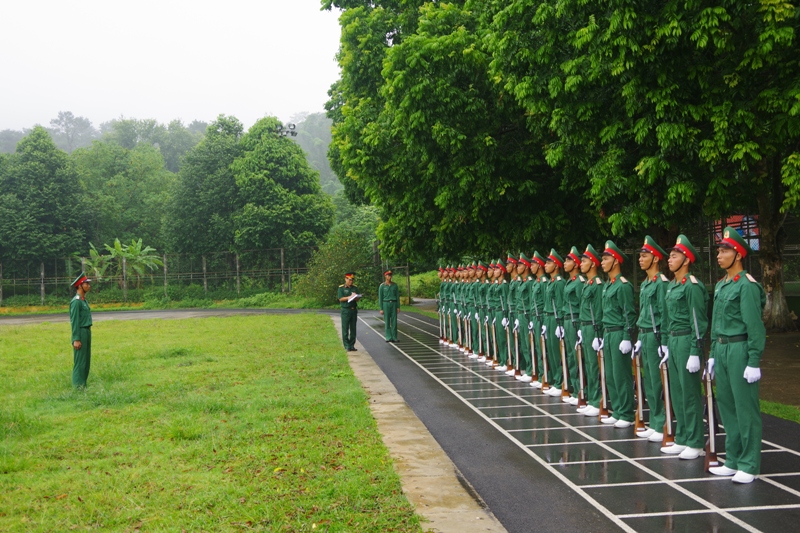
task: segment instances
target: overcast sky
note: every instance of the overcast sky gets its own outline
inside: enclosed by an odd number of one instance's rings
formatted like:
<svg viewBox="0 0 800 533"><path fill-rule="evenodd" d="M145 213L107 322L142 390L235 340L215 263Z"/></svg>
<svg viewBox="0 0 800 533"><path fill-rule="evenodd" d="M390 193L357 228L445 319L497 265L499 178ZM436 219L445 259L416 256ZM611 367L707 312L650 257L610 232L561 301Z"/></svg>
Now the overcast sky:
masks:
<svg viewBox="0 0 800 533"><path fill-rule="evenodd" d="M248 127L258 118L271 114L284 121L297 112L322 112L328 88L340 75L335 60L339 37L338 12L320 11L320 0L103 0L21 0L4 2L0 22L0 130L28 128L38 123L45 125L62 110L89 118L96 125L116 117L153 118L163 122L178 118L188 123L195 119L209 121L221 114L237 116Z"/></svg>

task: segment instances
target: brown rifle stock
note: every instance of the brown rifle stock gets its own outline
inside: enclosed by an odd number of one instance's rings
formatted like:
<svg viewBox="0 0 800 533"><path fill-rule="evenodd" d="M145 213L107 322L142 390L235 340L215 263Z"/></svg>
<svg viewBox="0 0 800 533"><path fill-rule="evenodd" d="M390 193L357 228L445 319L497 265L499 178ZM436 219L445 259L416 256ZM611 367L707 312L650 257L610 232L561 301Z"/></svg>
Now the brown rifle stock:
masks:
<svg viewBox="0 0 800 533"><path fill-rule="evenodd" d="M634 354L633 366L635 379L637 402L635 414L635 432L643 431L646 429L644 421L644 402L642 380L643 376L642 373L641 354Z"/></svg>
<svg viewBox="0 0 800 533"><path fill-rule="evenodd" d="M576 356L578 367L579 390L578 395L578 408L587 405L585 394L585 371L583 358L582 343L576 343Z"/></svg>
<svg viewBox="0 0 800 533"><path fill-rule="evenodd" d="M597 351L600 375L601 396L600 411L598 416L600 420L609 416L608 405L608 399L606 387L605 365L604 360L604 353L603 348Z"/></svg>
<svg viewBox="0 0 800 533"><path fill-rule="evenodd" d="M707 407L708 435L708 441L706 445L705 464L705 471L708 472L710 468L720 466L716 451L716 430L717 428L715 408L715 401L710 373L706 370L705 375L705 383Z"/></svg>
<svg viewBox="0 0 800 533"><path fill-rule="evenodd" d="M514 338L515 360L515 371L514 375L520 375L521 373L519 362L519 339L518 328L515 327L514 332Z"/></svg>
<svg viewBox="0 0 800 533"><path fill-rule="evenodd" d="M540 342L542 358L543 365L543 369L542 392L550 388L548 381L548 368L546 346L546 341L544 335L540 335Z"/></svg>
<svg viewBox="0 0 800 533"><path fill-rule="evenodd" d="M674 444L674 436L672 426L673 415L669 385L669 376L667 363L660 364L662 383L662 387L664 392L665 412L666 418L663 430L662 447L670 446Z"/></svg>
<svg viewBox="0 0 800 533"><path fill-rule="evenodd" d="M537 370L537 364L535 354L535 347L532 329L529 329L529 339L530 351L532 367L532 381L539 381L539 378Z"/></svg>
<svg viewBox="0 0 800 533"><path fill-rule="evenodd" d="M566 358L566 354L565 343L563 335L559 341L559 345L561 358L562 368L562 388L561 399L570 397L568 382L568 370Z"/></svg>

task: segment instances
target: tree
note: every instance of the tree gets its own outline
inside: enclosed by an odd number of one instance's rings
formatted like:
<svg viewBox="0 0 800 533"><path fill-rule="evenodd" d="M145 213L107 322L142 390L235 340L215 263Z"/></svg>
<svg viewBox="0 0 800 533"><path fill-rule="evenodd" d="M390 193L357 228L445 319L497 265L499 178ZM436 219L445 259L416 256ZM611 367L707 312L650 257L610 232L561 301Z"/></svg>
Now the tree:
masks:
<svg viewBox="0 0 800 533"><path fill-rule="evenodd" d="M309 163L320 175L320 184L323 191L332 196L342 189L341 184L332 170L327 155L329 146L331 142L331 133L332 121L322 113L304 113L291 118L293 122L296 122L298 135L292 139L296 141L306 153Z"/></svg>
<svg viewBox="0 0 800 533"><path fill-rule="evenodd" d="M170 250L183 253L202 253L234 249L234 237L233 214L242 206L234 174L230 167L233 162L243 151L239 143L244 127L236 118L221 115L209 125L203 140L186 154L167 207L169 214L164 223L165 238Z"/></svg>
<svg viewBox="0 0 800 533"><path fill-rule="evenodd" d="M157 268L162 267L163 263L157 254L157 250L149 246L143 246L142 239L132 240L130 244L122 244L119 239L115 239L113 245L104 244L105 248L109 253L106 260L102 263L104 267L111 267L110 276L117 279L121 288L126 278L136 277L136 287L141 289L141 278ZM101 263L100 259L93 256L94 266Z"/></svg>
<svg viewBox="0 0 800 533"><path fill-rule="evenodd" d="M76 116L71 112L59 111L57 118L50 120L50 132L58 147L70 153L77 148L89 145L94 138L96 138L98 132L87 118Z"/></svg>
<svg viewBox="0 0 800 533"><path fill-rule="evenodd" d="M69 256L84 250L86 233L91 224L91 212L82 197L83 192L76 172L66 153L58 149L45 129L38 125L23 139L18 143L15 154L4 156L0 159L0 261L7 263L37 263L46 258L56 258Z"/></svg>
<svg viewBox="0 0 800 533"><path fill-rule="evenodd" d="M14 153L18 142L25 136L25 132L21 131L7 129L0 131L0 153Z"/></svg>
<svg viewBox="0 0 800 533"><path fill-rule="evenodd" d="M104 138L115 142L121 146L130 150L141 144L153 146L159 149L164 159L165 167L172 172L178 172L183 156L202 139L202 132L196 132L204 123L196 121L192 123L192 130L186 128L180 120L174 120L165 126L152 119L126 119L122 117L104 125Z"/></svg>
<svg viewBox="0 0 800 533"><path fill-rule="evenodd" d="M334 212L332 202L320 189L318 173L310 167L301 148L276 132L281 123L272 117L258 120L242 138L240 144L242 152L231 165L240 197L241 209L234 216L236 246L240 249L291 248L316 245L332 226Z"/></svg>

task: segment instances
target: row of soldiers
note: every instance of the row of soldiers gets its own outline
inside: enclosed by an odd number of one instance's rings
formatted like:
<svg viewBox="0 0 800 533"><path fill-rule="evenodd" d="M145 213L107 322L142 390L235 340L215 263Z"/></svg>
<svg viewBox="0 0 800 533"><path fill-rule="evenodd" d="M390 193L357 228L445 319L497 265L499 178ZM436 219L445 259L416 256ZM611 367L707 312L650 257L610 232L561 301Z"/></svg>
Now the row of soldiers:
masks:
<svg viewBox="0 0 800 533"><path fill-rule="evenodd" d="M590 243L582 253L574 246L564 258L553 248L548 255L509 254L502 260L439 269L441 284L439 298L440 342L461 349L467 356L576 407L579 412L619 429L635 426L636 436L661 445L661 452L689 460L706 455L706 469L716 475L732 476L734 483L750 483L760 471L761 429L758 395L759 367L766 336L761 316L765 302L764 288L743 268L742 261L752 250L735 229L727 227L718 246L717 261L726 274L715 286L710 350L705 363L704 341L708 327L708 289L691 271L699 256L686 235L680 235L668 254L648 235L638 251L640 268L647 274L640 287L637 311L633 286L620 272L630 259L614 242L608 240L599 254ZM726 458L724 466L716 457L714 401L712 383L716 373L717 406L726 432ZM649 408L649 427L645 426L644 407L645 398ZM709 427L709 440L705 440L704 408ZM671 280L661 271L665 262L672 275ZM705 380L705 403L700 383Z"/></svg>

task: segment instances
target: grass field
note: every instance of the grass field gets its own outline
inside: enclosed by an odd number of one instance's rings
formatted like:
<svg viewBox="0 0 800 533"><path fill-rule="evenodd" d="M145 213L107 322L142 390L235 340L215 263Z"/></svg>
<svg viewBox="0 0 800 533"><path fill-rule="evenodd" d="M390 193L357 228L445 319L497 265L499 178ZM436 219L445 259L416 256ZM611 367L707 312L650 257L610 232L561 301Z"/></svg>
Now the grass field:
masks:
<svg viewBox="0 0 800 533"><path fill-rule="evenodd" d="M337 332L327 315L299 315L118 322L99 322L94 328L92 369L86 390L71 389L71 354L67 323L0 328L0 481L0 531L224 531L421 532L419 520L405 497L369 410L367 398L350 369Z"/></svg>

